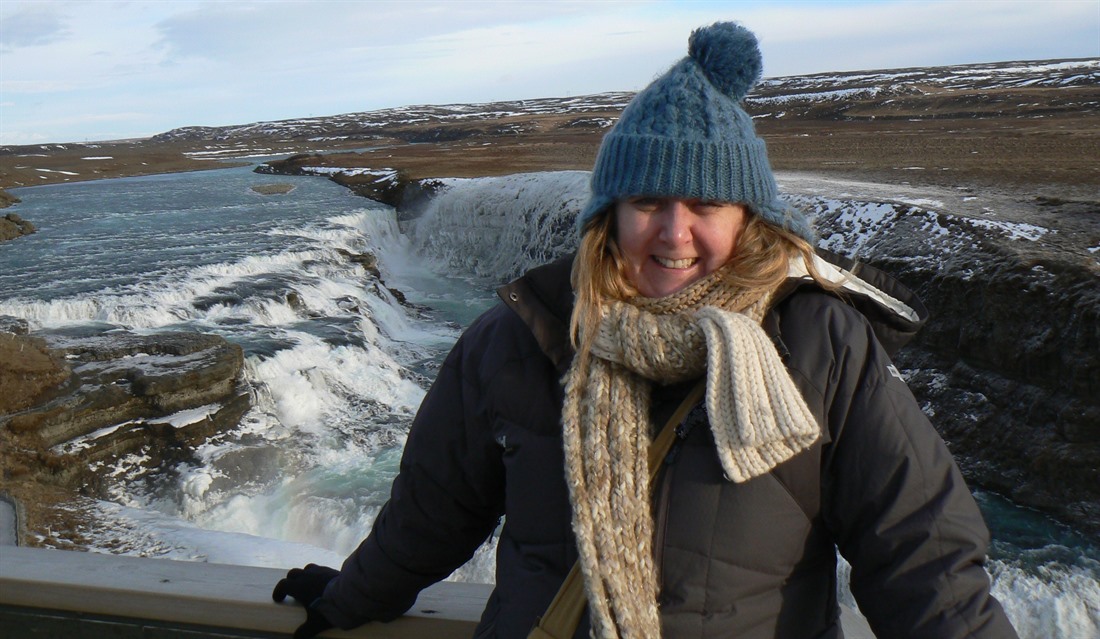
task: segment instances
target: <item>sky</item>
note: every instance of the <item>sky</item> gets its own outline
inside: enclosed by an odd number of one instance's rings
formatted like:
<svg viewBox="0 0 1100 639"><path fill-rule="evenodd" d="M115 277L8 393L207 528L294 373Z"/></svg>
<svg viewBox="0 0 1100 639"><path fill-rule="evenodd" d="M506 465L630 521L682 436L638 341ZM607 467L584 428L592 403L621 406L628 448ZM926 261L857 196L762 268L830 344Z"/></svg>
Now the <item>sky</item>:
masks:
<svg viewBox="0 0 1100 639"><path fill-rule="evenodd" d="M631 2L627 1L496 1L238 0L207 1L1 0L0 5L0 144L34 144L142 138L183 126L217 126L375 110L408 105L474 103L640 89L686 54L687 38L694 28L721 20L735 20L755 31L760 41L766 77L837 71L884 69L1002 61L1100 57L1100 0L778 1Z"/></svg>

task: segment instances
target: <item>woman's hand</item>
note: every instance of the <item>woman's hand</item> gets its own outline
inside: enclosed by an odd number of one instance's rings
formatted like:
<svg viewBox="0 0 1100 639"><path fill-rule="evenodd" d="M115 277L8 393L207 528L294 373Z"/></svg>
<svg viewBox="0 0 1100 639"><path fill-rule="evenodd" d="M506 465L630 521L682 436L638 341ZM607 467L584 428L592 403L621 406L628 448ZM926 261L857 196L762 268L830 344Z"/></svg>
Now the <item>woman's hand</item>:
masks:
<svg viewBox="0 0 1100 639"><path fill-rule="evenodd" d="M340 573L336 569L309 563L305 568L291 569L286 576L277 583L272 593L273 600L278 603L283 602L288 595L306 608L307 617L305 622L298 627L293 635L294 639L309 639L334 626L324 615L313 607L314 603L321 598L327 585Z"/></svg>

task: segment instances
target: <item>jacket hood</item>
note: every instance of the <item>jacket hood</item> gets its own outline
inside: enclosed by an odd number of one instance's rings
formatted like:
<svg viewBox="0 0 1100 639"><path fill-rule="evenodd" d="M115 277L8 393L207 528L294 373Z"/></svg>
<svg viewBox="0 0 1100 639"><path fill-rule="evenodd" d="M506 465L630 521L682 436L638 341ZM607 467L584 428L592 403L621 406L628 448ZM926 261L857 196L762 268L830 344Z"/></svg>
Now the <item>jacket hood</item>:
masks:
<svg viewBox="0 0 1100 639"><path fill-rule="evenodd" d="M865 316L871 325L877 338L891 357L912 339L928 319L929 313L917 295L885 272L826 251L819 250L814 257L814 267L826 279L840 287L836 292L838 296ZM773 306L803 287L819 288L809 275L806 265L800 259L791 263L788 282L780 290L773 302Z"/></svg>

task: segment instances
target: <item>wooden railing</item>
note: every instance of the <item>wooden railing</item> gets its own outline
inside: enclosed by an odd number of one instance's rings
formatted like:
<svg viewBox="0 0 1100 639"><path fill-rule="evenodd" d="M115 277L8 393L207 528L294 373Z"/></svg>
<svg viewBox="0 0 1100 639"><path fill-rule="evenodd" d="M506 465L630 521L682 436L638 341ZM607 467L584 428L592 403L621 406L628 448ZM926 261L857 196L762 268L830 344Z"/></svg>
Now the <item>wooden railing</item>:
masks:
<svg viewBox="0 0 1100 639"><path fill-rule="evenodd" d="M304 608L291 603L277 604L270 599L271 588L286 572L276 569L140 558L0 545L0 637L185 637L288 637L305 618ZM322 636L368 639L470 638L492 587L484 584L440 583L424 591L407 615L390 623L370 623L350 632L332 630Z"/></svg>
<svg viewBox="0 0 1100 639"><path fill-rule="evenodd" d="M228 565L141 558L0 545L0 639L94 637L149 639L194 639L214 635L220 639L289 637L306 616L302 607L291 603L275 604L269 597L274 584L285 574L284 570ZM406 616L389 623L370 623L351 631L330 630L322 636L364 639L440 639L471 638L492 585L444 582L426 589ZM865 621L852 610L842 606L841 619L846 638L853 639L875 639Z"/></svg>

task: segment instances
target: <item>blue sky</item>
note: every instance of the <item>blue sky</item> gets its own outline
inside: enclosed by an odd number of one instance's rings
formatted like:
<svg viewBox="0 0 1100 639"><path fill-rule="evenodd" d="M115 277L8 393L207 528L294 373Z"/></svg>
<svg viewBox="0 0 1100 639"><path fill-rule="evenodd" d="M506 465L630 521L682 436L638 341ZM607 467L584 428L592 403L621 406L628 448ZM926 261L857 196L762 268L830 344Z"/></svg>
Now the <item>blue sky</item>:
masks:
<svg viewBox="0 0 1100 639"><path fill-rule="evenodd" d="M820 1L598 2L340 1L34 1L4 0L0 5L0 144L90 141L150 136L180 126L237 124L420 104L466 103L639 89L685 54L687 36L693 28L719 20L737 20L757 33L764 54L765 76L1012 60L1100 57L1100 0L973 0L844 2Z"/></svg>

